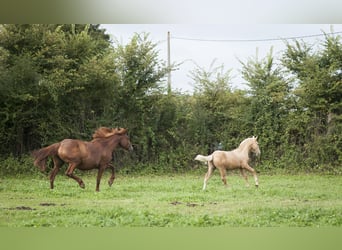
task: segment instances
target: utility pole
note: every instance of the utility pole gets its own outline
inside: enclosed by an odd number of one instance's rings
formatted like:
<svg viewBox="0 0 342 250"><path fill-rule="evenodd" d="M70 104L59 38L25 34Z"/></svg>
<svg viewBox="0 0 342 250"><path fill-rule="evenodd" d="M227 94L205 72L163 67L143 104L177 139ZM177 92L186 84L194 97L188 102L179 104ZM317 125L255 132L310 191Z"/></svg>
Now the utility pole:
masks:
<svg viewBox="0 0 342 250"><path fill-rule="evenodd" d="M167 92L169 96L171 93L171 68L170 51L170 33L168 30L167 37L167 55L168 61L167 65L168 69L168 75L167 88Z"/></svg>

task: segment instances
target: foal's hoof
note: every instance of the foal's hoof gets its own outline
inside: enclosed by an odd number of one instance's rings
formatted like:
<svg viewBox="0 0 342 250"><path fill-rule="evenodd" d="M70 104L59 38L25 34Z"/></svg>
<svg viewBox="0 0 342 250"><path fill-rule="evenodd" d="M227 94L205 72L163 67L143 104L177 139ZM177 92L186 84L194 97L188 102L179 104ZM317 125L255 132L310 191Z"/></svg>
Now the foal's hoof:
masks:
<svg viewBox="0 0 342 250"><path fill-rule="evenodd" d="M80 182L80 186L83 190L85 188L85 184L82 182L81 184Z"/></svg>
<svg viewBox="0 0 342 250"><path fill-rule="evenodd" d="M113 180L109 180L108 183L109 186L111 187L113 183Z"/></svg>
<svg viewBox="0 0 342 250"><path fill-rule="evenodd" d="M260 185L255 185L256 188L260 187L258 186Z"/></svg>

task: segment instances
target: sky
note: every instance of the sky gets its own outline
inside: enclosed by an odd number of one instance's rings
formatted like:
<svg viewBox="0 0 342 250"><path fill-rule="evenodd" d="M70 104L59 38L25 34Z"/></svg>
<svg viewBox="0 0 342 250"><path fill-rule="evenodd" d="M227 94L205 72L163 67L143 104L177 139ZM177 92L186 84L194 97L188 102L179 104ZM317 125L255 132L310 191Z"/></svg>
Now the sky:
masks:
<svg viewBox="0 0 342 250"><path fill-rule="evenodd" d="M282 39L290 37L297 37L314 35L332 32L342 32L342 24L105 24L100 27L105 28L107 33L110 34L113 40L117 39L123 44L127 44L135 33L140 33L144 32L149 33L149 37L153 42L158 43L159 56L161 60L167 61L167 32L169 31L171 35L170 44L171 63L180 64L171 76L171 83L172 89L183 92L193 92L193 81L189 74L193 70L199 66L209 71L211 65L214 61L214 66L218 66L223 65L225 70L231 70L231 87L234 89L244 89L248 88L244 80L241 76L241 61L245 63L258 54L259 59L263 58L273 49L273 54L276 59L280 57L285 48L285 44L283 40L261 41L240 41L243 40L253 40ZM324 36L298 39L310 44L318 44L324 40ZM208 40L241 40L239 41L206 41Z"/></svg>
<svg viewBox="0 0 342 250"><path fill-rule="evenodd" d="M261 23L341 23L342 18L341 14L342 4L342 0L237 0L142 0L95 0L61 0L57 1L53 0L1 0L0 23L133 23L188 23L192 24L213 23L232 23L236 24Z"/></svg>

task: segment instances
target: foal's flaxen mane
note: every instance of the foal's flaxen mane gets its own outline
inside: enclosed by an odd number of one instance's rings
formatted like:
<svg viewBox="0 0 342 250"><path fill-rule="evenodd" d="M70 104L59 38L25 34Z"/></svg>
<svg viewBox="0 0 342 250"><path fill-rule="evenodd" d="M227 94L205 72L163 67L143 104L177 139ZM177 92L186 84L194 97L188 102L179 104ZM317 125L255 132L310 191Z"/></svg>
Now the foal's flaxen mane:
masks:
<svg viewBox="0 0 342 250"><path fill-rule="evenodd" d="M97 129L92 136L94 138L92 139L102 138L106 138L111 136L115 134L123 134L127 132L127 130L123 128L115 128L101 127Z"/></svg>
<svg viewBox="0 0 342 250"><path fill-rule="evenodd" d="M245 144L251 140L251 139L255 139L256 141L257 137L253 137L255 136L248 138L247 138L243 140L240 144L238 148L240 148L240 149L245 146Z"/></svg>

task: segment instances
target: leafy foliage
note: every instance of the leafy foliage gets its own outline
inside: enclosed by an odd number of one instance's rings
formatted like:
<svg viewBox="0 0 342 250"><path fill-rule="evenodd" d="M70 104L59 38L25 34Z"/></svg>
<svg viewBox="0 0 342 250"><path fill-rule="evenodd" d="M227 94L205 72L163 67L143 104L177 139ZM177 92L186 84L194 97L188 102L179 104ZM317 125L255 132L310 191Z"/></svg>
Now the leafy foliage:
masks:
<svg viewBox="0 0 342 250"><path fill-rule="evenodd" d="M342 132L341 128L342 102L342 66L341 62L342 56L341 36L334 37L326 36L322 51L313 51L304 44L298 42L294 45L287 44L287 49L283 57L283 62L290 72L296 76L299 85L294 89L295 103L289 123L290 132L301 140L298 149L305 152L305 159L307 163L314 167L318 167L322 164L327 166L331 165L341 165L342 158L341 151Z"/></svg>
<svg viewBox="0 0 342 250"><path fill-rule="evenodd" d="M286 148L282 148L284 139L283 137L286 126L289 107L289 99L290 85L283 75L282 69L275 64L271 49L269 56L260 61L257 57L250 59L247 63L243 63L242 75L247 82L250 89L249 91L251 103L249 107L248 121L252 129L253 127L253 133L259 137L264 149L264 158L269 160L281 156L281 152ZM272 148L272 150L267 149Z"/></svg>
<svg viewBox="0 0 342 250"><path fill-rule="evenodd" d="M124 172L183 172L199 166L192 160L197 153L208 154L218 148L231 151L245 138L253 135L258 136L262 153L261 168L271 169L276 167L331 171L341 174L342 152L342 103L342 48L340 36L326 36L321 44L314 46L298 41L288 44L279 61L271 52L264 58L252 57L242 64L242 75L249 87L249 91L233 90L230 85L231 81L230 71L213 61L208 69L198 66L190 73L196 91L192 95L174 92L166 94L165 76L170 70L159 57L159 53L147 34L135 34L127 44L110 41L110 37L97 25L53 25L37 24L33 25L0 25L0 156L9 162L26 158L27 154L34 149L68 138L88 140L98 126L128 127L135 150L131 155L116 151L114 159L116 165L122 167L125 162ZM6 163L1 171L7 172Z"/></svg>

